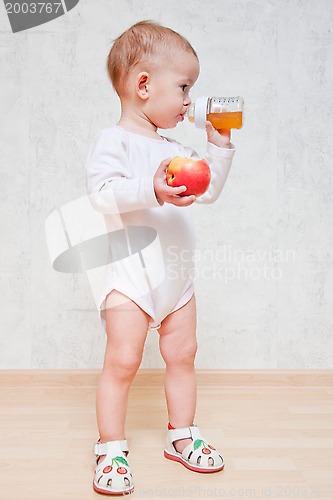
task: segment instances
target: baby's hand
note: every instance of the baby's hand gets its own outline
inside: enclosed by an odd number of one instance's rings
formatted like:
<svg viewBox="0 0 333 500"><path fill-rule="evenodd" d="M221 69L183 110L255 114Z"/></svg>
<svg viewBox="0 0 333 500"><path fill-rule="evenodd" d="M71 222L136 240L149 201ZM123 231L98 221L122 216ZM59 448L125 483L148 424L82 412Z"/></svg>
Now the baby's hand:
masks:
<svg viewBox="0 0 333 500"><path fill-rule="evenodd" d="M208 142L209 142L219 147L228 148L230 148L231 145L230 140L230 130L216 130L211 123L212 122L206 121L206 129Z"/></svg>
<svg viewBox="0 0 333 500"><path fill-rule="evenodd" d="M187 189L186 186L174 187L168 186L166 179L166 173L167 167L172 159L169 158L163 161L162 161L155 173L153 180L153 183L156 197L160 205L163 205L165 202L173 204L177 206L187 206L192 204L196 199L195 195L187 196L179 196L179 194L183 192Z"/></svg>

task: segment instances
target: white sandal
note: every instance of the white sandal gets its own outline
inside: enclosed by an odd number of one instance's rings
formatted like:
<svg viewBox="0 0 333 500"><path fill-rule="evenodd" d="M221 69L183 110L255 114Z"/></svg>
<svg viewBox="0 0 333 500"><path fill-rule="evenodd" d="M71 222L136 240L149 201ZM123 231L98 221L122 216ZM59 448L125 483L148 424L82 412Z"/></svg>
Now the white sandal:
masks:
<svg viewBox="0 0 333 500"><path fill-rule="evenodd" d="M202 436L197 426L189 426L191 427L176 429L171 429L167 430L166 447L164 451L164 456L168 459L179 462L187 468L196 472L207 473L221 471L224 467L224 462L222 456L218 453L214 447L207 443L207 442ZM192 443L185 447L182 453L179 453L174 446L175 441L187 438L192 438Z"/></svg>
<svg viewBox="0 0 333 500"><path fill-rule="evenodd" d="M94 454L98 457L106 455L102 461L97 458L97 463L93 483L93 487L96 492L111 495L121 495L133 493L134 488L131 469L127 459L128 449L127 440L117 440L103 443L97 442L94 446Z"/></svg>

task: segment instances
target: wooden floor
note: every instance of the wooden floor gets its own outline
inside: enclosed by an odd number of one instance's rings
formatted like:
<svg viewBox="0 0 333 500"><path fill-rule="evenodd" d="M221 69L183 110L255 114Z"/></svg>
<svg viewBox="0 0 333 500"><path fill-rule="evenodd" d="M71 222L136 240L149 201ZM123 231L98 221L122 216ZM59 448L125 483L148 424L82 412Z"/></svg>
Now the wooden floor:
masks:
<svg viewBox="0 0 333 500"><path fill-rule="evenodd" d="M140 370L131 389L127 422L127 437L130 449L130 460L134 475L135 491L131 498L154 499L221 499L248 498L277 500L286 499L333 499L333 371L312 371L298 372L286 371L198 372L198 405L196 422L205 437L222 452L227 466L223 472L205 475L189 471L177 463L166 460L163 456L164 443L167 420L163 388L163 372L156 370ZM80 500L106 498L92 491L92 477L94 465L92 445L97 437L95 418L95 391L97 371L0 371L0 500Z"/></svg>

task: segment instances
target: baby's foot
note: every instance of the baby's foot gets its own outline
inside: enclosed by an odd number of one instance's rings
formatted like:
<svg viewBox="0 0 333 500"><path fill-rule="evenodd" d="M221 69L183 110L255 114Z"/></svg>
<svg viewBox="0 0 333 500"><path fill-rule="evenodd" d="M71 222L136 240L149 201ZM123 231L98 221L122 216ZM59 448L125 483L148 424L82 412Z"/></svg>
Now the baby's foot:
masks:
<svg viewBox="0 0 333 500"><path fill-rule="evenodd" d="M97 460L93 484L95 491L102 493L111 495L116 494L124 494L131 493L134 489L131 469L127 457L129 452L126 440L118 440L103 443L99 442L95 445L94 450Z"/></svg>
<svg viewBox="0 0 333 500"><path fill-rule="evenodd" d="M192 439L190 438L186 438L184 439L177 440L174 442L175 450L176 448L177 452L182 453L182 452L186 446L188 446L192 441Z"/></svg>
<svg viewBox="0 0 333 500"><path fill-rule="evenodd" d="M178 453L182 453L186 446L188 446L193 440L190 438L186 438L184 439L177 440L174 442L174 446L176 450ZM214 465L214 461L213 458L209 457L208 460L208 464L212 466ZM201 457L199 457L197 462L199 466L200 465Z"/></svg>

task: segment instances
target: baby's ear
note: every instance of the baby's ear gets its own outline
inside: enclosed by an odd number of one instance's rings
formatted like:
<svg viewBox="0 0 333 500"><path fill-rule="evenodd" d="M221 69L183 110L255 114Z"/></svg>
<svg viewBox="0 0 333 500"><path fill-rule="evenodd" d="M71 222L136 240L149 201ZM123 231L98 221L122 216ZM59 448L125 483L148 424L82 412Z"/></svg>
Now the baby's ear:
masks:
<svg viewBox="0 0 333 500"><path fill-rule="evenodd" d="M149 95L149 88L148 84L149 78L149 74L146 72L142 72L137 75L136 82L136 91L139 97L144 100L148 99Z"/></svg>

